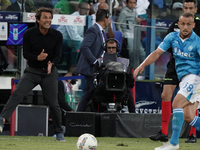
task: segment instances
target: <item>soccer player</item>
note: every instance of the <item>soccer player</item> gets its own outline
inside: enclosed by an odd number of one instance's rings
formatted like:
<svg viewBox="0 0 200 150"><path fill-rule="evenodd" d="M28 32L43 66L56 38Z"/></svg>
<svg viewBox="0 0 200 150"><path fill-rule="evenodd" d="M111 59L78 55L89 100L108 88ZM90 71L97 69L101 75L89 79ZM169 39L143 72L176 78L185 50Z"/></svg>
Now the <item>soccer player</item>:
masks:
<svg viewBox="0 0 200 150"><path fill-rule="evenodd" d="M172 53L172 49L171 48L167 51L171 53L171 56L170 60L167 65L167 70L164 83L162 95L161 94L162 100L162 126L161 131L160 131L157 133L149 136L150 139L155 141L159 141L159 140L164 142L168 141L168 126L171 115L171 102L172 96L176 87L178 87L179 82L175 68L175 61ZM195 16L195 14L197 11L197 0L183 0L183 12L188 12L194 15ZM196 129L192 127L191 126L189 137L185 142L188 143L196 143ZM200 19L197 17L194 17L195 22L195 26L193 30L199 37L200 35ZM179 30L178 23L179 20L177 19L178 20L174 21L168 30L167 33L168 34L171 32L177 31Z"/></svg>
<svg viewBox="0 0 200 150"><path fill-rule="evenodd" d="M144 67L149 65L156 61L168 48L172 47L172 50L175 61L175 67L180 83L179 85L180 89L173 101L172 108L173 106L172 132L172 136L169 142L164 145L160 147L155 148L155 150L175 150L179 149L179 137L180 133L184 120L192 126L198 130L200 130L199 125L200 127L200 118L194 115L198 106L200 99L200 79L199 75L200 69L200 44L199 46L200 38L194 33L193 28L195 27L194 18L193 14L185 12L181 15L179 19L178 26L180 29L180 31L171 33L166 36L164 40L155 51L150 54L143 62L139 67L137 67L133 75L136 76L144 70Z"/></svg>

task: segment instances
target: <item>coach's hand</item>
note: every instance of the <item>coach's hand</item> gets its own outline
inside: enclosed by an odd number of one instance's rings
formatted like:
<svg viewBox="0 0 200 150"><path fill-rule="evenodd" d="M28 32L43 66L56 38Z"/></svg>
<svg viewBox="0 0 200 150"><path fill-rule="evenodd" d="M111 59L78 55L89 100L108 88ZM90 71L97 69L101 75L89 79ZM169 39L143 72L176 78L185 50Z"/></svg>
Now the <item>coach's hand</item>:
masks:
<svg viewBox="0 0 200 150"><path fill-rule="evenodd" d="M51 71L53 64L52 65L51 61L48 62L47 70L47 74L50 74L51 72Z"/></svg>
<svg viewBox="0 0 200 150"><path fill-rule="evenodd" d="M44 48L42 51L38 56L38 58L37 56L38 61L42 61L46 59L48 55L47 53L44 53Z"/></svg>

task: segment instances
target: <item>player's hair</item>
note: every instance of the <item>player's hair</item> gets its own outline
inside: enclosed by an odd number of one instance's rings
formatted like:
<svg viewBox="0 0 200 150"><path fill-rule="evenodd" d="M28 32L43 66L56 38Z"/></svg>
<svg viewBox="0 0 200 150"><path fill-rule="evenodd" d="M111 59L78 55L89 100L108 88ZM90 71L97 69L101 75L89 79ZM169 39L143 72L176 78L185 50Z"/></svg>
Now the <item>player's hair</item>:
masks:
<svg viewBox="0 0 200 150"><path fill-rule="evenodd" d="M190 12L186 12L184 13L180 16L180 17L183 16L181 17L186 17L186 18L190 17L194 19L194 18L193 14L189 13ZM179 18L179 19L180 19L181 18Z"/></svg>
<svg viewBox="0 0 200 150"><path fill-rule="evenodd" d="M183 0L183 3L193 2L196 8L197 6L197 0Z"/></svg>
<svg viewBox="0 0 200 150"><path fill-rule="evenodd" d="M40 20L42 13L43 12L47 12L51 13L52 18L53 20L53 10L50 8L42 7L38 9L35 15L36 20L36 24L36 25L40 25L39 24L37 21L38 20Z"/></svg>

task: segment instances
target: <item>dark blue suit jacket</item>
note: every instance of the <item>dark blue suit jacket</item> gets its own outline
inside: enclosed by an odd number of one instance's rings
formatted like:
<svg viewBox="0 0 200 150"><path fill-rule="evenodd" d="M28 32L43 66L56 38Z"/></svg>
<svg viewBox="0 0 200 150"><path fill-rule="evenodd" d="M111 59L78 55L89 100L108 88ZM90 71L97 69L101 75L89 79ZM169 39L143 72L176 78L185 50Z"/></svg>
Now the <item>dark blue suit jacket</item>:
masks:
<svg viewBox="0 0 200 150"><path fill-rule="evenodd" d="M14 11L18 12L21 11L19 6L17 2L14 3L7 7L6 11ZM27 12L31 12L31 10L28 3L25 3L25 11Z"/></svg>
<svg viewBox="0 0 200 150"><path fill-rule="evenodd" d="M102 54L104 50L103 47L103 41L101 32L99 28L95 23L93 26L92 26L86 31L85 36L81 44L80 49L81 54L76 68L76 72L82 74L82 75L93 76L93 64Z"/></svg>

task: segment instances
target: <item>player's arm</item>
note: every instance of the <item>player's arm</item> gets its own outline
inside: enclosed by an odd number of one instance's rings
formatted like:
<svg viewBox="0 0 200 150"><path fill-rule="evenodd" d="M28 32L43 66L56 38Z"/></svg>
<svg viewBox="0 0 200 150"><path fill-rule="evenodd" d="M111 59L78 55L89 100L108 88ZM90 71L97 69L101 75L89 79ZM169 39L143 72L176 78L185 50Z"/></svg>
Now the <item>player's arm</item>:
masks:
<svg viewBox="0 0 200 150"><path fill-rule="evenodd" d="M143 72L145 67L155 62L164 52L162 49L158 48L148 56L140 65L141 66L138 66L134 72L134 77L135 77L139 74L137 73L142 73Z"/></svg>
<svg viewBox="0 0 200 150"><path fill-rule="evenodd" d="M164 40L163 41L154 52L153 52L141 63L139 67L138 66L134 72L134 74L135 78L138 74L138 73L142 73L144 71L144 67L145 67L155 62L160 56L161 55L170 47L173 45L171 45L174 40L174 34L175 34L177 33L173 32L169 34L164 38Z"/></svg>

